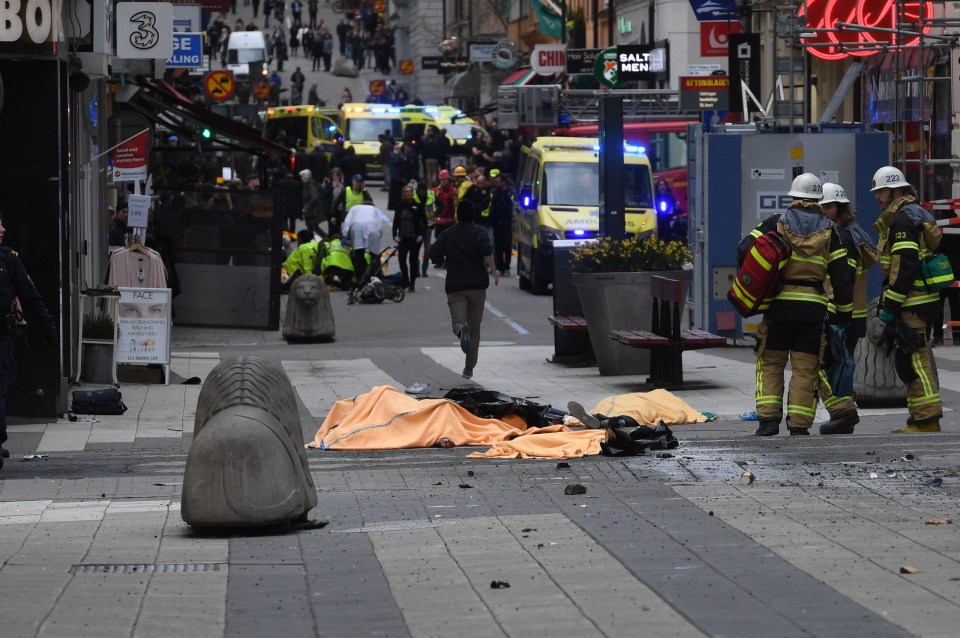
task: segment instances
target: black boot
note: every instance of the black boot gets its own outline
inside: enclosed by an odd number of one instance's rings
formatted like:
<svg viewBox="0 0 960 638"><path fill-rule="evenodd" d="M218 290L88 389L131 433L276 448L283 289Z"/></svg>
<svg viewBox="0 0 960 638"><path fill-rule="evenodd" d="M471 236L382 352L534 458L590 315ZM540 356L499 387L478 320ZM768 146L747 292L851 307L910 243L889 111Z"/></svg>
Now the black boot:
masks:
<svg viewBox="0 0 960 638"><path fill-rule="evenodd" d="M846 434L853 434L855 425L859 422L859 414L855 412L844 415L839 415L833 418L828 422L820 426L820 435Z"/></svg>
<svg viewBox="0 0 960 638"><path fill-rule="evenodd" d="M769 420L761 420L754 436L774 436L779 434L779 421Z"/></svg>
<svg viewBox="0 0 960 638"><path fill-rule="evenodd" d="M789 434L792 436L797 435L810 435L810 428L798 427L788 427Z"/></svg>

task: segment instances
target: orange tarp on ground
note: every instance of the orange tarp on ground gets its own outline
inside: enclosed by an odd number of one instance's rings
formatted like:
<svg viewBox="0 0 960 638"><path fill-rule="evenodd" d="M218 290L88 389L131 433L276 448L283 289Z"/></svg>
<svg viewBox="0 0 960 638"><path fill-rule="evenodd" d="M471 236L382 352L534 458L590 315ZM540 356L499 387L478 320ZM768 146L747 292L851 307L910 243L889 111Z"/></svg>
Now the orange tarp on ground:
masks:
<svg viewBox="0 0 960 638"><path fill-rule="evenodd" d="M377 386L367 393L354 398L337 401L308 447L332 450L378 450L434 447L439 439L449 439L455 445L489 446L504 445L481 455L489 457L525 457L567 458L600 453L599 442L604 436L603 431L590 431L594 441L583 432L573 432L563 425L529 429L518 416L502 420L479 417L447 399L417 399L400 392L391 386ZM513 447L505 445L512 439Z"/></svg>
<svg viewBox="0 0 960 638"><path fill-rule="evenodd" d="M654 426L661 420L668 426L692 423L702 423L711 420L665 389L658 389L650 392L625 394L608 397L602 400L591 410L589 414L601 414L609 417L630 416L641 424Z"/></svg>

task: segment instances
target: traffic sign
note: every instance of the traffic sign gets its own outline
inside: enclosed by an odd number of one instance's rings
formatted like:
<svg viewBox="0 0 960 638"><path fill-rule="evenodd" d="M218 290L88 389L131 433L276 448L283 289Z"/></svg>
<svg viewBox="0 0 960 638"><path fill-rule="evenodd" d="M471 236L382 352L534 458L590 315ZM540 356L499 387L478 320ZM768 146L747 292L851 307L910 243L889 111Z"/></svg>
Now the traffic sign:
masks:
<svg viewBox="0 0 960 638"><path fill-rule="evenodd" d="M173 33L173 55L165 61L166 68L197 68L203 66L202 33Z"/></svg>
<svg viewBox="0 0 960 638"><path fill-rule="evenodd" d="M269 97L270 93L270 85L269 81L265 80L257 81L253 86L253 95L259 99L265 99Z"/></svg>
<svg viewBox="0 0 960 638"><path fill-rule="evenodd" d="M410 59L402 59L399 64L399 68L402 74L407 75L413 74L414 70L414 62Z"/></svg>
<svg viewBox="0 0 960 638"><path fill-rule="evenodd" d="M204 86L207 96L214 100L223 101L230 99L235 94L236 86L232 72L224 70L216 70L208 73L205 78Z"/></svg>
<svg viewBox="0 0 960 638"><path fill-rule="evenodd" d="M375 97L379 97L383 95L386 91L386 87L385 83L382 79L371 80L369 84L369 94Z"/></svg>

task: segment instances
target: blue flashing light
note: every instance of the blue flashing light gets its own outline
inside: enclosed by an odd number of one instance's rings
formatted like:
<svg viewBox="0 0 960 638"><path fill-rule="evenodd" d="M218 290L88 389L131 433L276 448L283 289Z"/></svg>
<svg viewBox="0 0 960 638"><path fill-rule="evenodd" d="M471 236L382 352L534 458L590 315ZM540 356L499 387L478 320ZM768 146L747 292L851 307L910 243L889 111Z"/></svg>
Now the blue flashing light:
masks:
<svg viewBox="0 0 960 638"><path fill-rule="evenodd" d="M524 208L529 208L530 204L531 198L530 196L524 196L522 202L523 209Z"/></svg>
<svg viewBox="0 0 960 638"><path fill-rule="evenodd" d="M568 126L570 122L570 118L569 114L565 113L561 113L559 117L559 124L562 126Z"/></svg>
<svg viewBox="0 0 960 638"><path fill-rule="evenodd" d="M335 125L331 125L327 127L327 131L329 132L333 132L337 130L337 128Z"/></svg>
<svg viewBox="0 0 960 638"><path fill-rule="evenodd" d="M575 236L580 237L584 235L586 232L582 229L576 229L572 232Z"/></svg>
<svg viewBox="0 0 960 638"><path fill-rule="evenodd" d="M626 142L624 142L624 152L632 154L645 154L646 151L645 147L637 145L633 145Z"/></svg>
<svg viewBox="0 0 960 638"><path fill-rule="evenodd" d="M662 212L666 212L667 208L667 204L666 201L661 201L660 204L660 211Z"/></svg>
<svg viewBox="0 0 960 638"><path fill-rule="evenodd" d="M392 113L400 113L401 111L401 109L397 107L395 107L388 109L387 112Z"/></svg>
<svg viewBox="0 0 960 638"><path fill-rule="evenodd" d="M599 152L601 149L600 145L598 144L593 146L593 150Z"/></svg>

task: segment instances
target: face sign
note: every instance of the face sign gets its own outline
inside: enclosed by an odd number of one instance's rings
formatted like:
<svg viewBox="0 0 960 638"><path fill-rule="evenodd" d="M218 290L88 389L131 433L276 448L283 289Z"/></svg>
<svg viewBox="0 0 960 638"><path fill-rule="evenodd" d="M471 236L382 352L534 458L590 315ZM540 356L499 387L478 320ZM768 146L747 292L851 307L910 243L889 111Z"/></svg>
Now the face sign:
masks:
<svg viewBox="0 0 960 638"><path fill-rule="evenodd" d="M118 310L119 316L126 319L149 319L164 318L166 315L166 304L161 304L120 303Z"/></svg>

